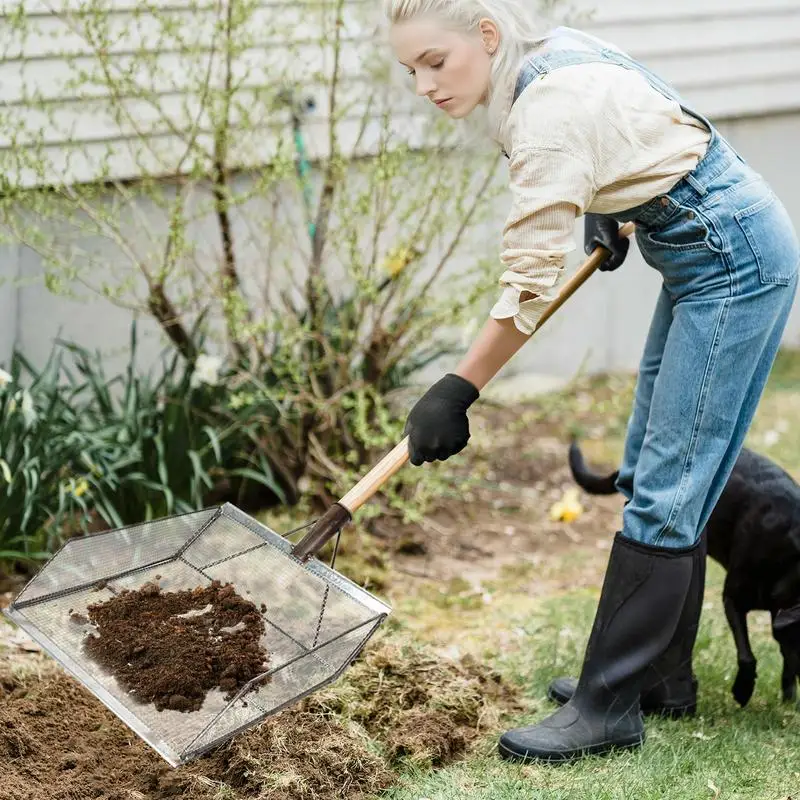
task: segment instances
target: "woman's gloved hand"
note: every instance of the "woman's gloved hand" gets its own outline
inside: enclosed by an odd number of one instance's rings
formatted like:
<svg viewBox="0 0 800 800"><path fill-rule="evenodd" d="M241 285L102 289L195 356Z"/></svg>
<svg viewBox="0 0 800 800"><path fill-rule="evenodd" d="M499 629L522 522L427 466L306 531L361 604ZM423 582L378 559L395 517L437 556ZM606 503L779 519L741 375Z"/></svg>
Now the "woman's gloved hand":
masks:
<svg viewBox="0 0 800 800"><path fill-rule="evenodd" d="M411 463L418 466L425 462L439 460L443 461L465 448L470 437L467 409L479 396L479 392L471 382L455 374L447 374L430 388L414 406L408 416L404 432L409 436L409 451Z"/></svg>
<svg viewBox="0 0 800 800"><path fill-rule="evenodd" d="M598 268L602 271L613 271L622 265L628 252L630 243L628 238L619 234L619 225L613 218L598 214L586 213L585 218L585 224L584 245L586 254L591 255L595 248L600 245L612 253Z"/></svg>

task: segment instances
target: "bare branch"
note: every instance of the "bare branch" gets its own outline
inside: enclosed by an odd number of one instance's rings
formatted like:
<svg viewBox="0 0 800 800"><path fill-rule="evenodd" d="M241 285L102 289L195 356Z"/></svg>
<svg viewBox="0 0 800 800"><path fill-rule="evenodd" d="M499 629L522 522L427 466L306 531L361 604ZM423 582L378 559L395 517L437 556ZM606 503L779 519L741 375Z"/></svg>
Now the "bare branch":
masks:
<svg viewBox="0 0 800 800"><path fill-rule="evenodd" d="M310 314L316 328L317 316L319 309L319 285L323 280L321 264L338 176L341 169L336 130L337 122L337 95L340 77L341 31L343 26L342 11L345 0L336 0L334 27L334 60L328 93L329 133L328 145L329 149L327 166L324 174L316 218L311 258L306 286L306 295Z"/></svg>

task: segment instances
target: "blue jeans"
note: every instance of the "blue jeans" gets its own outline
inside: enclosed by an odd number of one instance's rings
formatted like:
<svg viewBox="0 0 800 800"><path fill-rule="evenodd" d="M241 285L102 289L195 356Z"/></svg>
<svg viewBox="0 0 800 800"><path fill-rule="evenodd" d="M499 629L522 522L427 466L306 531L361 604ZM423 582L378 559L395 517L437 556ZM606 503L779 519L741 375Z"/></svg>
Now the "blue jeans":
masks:
<svg viewBox="0 0 800 800"><path fill-rule="evenodd" d="M800 245L786 210L761 177L714 131L706 156L668 194L613 217L637 223L637 242L645 261L662 275L663 283L641 361L618 486L628 500L623 513L623 535L643 543L671 548L692 547L704 528L736 461L777 353L796 290Z"/></svg>

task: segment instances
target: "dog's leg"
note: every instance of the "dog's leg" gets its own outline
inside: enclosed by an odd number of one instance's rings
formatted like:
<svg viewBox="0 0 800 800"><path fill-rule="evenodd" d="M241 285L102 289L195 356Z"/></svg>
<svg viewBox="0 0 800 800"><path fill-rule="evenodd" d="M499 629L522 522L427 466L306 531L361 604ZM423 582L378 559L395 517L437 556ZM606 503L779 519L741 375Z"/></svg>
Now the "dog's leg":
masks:
<svg viewBox="0 0 800 800"><path fill-rule="evenodd" d="M797 688L796 683L800 678L800 653L788 648L781 647L783 659L783 668L781 681L782 697L783 701L787 703L791 703L795 701L797 697Z"/></svg>
<svg viewBox="0 0 800 800"><path fill-rule="evenodd" d="M746 612L739 609L731 597L723 595L726 617L732 632L737 652L738 670L732 689L732 693L737 702L743 707L748 703L754 691L756 676L756 659L750 645L747 625Z"/></svg>
<svg viewBox="0 0 800 800"><path fill-rule="evenodd" d="M783 657L783 667L781 683L783 701L789 703L794 702L797 697L797 682L800 682L800 606L787 609L780 609L771 611L773 636L778 643Z"/></svg>

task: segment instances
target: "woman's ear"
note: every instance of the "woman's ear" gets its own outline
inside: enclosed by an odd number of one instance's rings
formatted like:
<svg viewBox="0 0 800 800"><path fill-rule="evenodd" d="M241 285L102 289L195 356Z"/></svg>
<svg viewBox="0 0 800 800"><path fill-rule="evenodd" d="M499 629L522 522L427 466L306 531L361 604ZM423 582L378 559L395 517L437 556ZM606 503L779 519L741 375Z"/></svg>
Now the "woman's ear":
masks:
<svg viewBox="0 0 800 800"><path fill-rule="evenodd" d="M484 48L488 54L492 55L496 51L500 41L500 36L498 28L495 22L488 18L482 18L479 23L479 29Z"/></svg>

